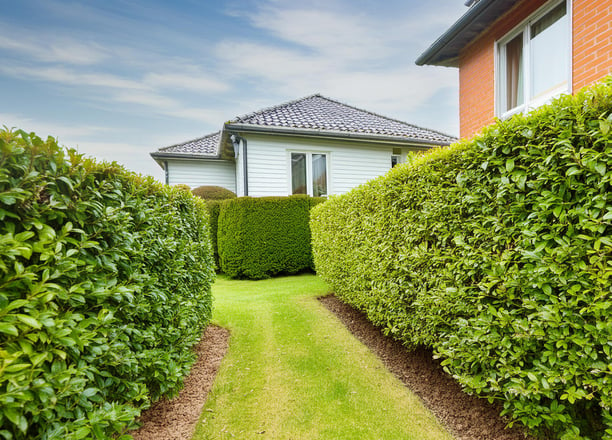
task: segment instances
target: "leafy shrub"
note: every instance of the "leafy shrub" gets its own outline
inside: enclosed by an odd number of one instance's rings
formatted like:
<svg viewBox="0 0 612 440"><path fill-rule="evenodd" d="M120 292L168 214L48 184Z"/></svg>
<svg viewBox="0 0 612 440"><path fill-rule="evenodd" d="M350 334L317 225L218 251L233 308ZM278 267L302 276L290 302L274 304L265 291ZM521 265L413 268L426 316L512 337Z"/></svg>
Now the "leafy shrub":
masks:
<svg viewBox="0 0 612 440"><path fill-rule="evenodd" d="M221 271L232 277L242 277L258 279L282 273L291 274L313 268L310 240L309 213L312 206L323 199L301 195L285 197L266 197L258 198L244 197L224 201L221 205L218 223L218 243Z"/></svg>
<svg viewBox="0 0 612 440"><path fill-rule="evenodd" d="M0 437L11 439L132 438L121 434L134 426L135 417L154 400L175 394L194 360L190 348L198 341L211 313L210 285L214 276L204 203L187 192L160 185L152 180L129 173L115 163L96 163L70 151L67 156L52 137L44 141L33 134L0 130L0 333Z"/></svg>
<svg viewBox="0 0 612 440"><path fill-rule="evenodd" d="M211 243L215 265L218 270L220 268L219 255L217 241L218 219L220 210L221 200L211 200L206 202L208 212L209 220Z"/></svg>
<svg viewBox="0 0 612 440"><path fill-rule="evenodd" d="M216 268L220 268L219 256L217 242L218 219L220 210L220 205L223 200L236 198L236 194L233 192L222 187L216 186L201 186L192 190L193 194L205 200L208 209L211 241Z"/></svg>
<svg viewBox="0 0 612 440"><path fill-rule="evenodd" d="M224 200L234 198L236 198L236 194L230 190L223 187L217 186L200 186L193 189L192 192L195 195L205 200Z"/></svg>
<svg viewBox="0 0 612 440"><path fill-rule="evenodd" d="M384 176L312 209L313 254L317 272L330 284L340 298L366 312L372 321L409 346L426 344L434 348L446 367L468 392L504 402L504 413L544 436L565 439L612 439L612 363L612 325L609 317L612 310L612 205L610 201L612 173L612 79L572 96L564 97L525 116L519 115L490 127L477 137L418 158L411 165L397 167Z"/></svg>
<svg viewBox="0 0 612 440"><path fill-rule="evenodd" d="M185 191L187 191L191 192L191 187L190 189L189 185L183 184L177 184L173 186L175 187L173 188L178 189Z"/></svg>

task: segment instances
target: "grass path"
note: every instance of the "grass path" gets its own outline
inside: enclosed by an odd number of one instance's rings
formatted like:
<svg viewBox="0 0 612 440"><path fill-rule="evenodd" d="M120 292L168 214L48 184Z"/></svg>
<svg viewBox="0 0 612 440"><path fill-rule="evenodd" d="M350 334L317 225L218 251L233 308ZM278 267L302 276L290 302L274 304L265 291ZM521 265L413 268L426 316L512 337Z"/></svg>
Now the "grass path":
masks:
<svg viewBox="0 0 612 440"><path fill-rule="evenodd" d="M219 278L213 288L215 299L213 321L231 330L230 348L219 371L194 435L194 440L231 439L377 439L452 440L451 436L439 425L431 413L422 406L421 402L387 371L379 359L351 335L339 321L317 301L316 297L327 293L326 285L312 274L258 281L236 281Z"/></svg>

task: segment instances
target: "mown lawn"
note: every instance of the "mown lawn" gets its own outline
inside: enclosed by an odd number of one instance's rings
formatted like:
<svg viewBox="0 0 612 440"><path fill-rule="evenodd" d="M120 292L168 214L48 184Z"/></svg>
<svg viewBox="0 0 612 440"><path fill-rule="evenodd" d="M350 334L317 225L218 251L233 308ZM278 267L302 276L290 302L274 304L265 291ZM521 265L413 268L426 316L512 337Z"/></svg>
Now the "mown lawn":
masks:
<svg viewBox="0 0 612 440"><path fill-rule="evenodd" d="M398 380L387 371L379 359L349 333L341 323L317 301L316 297L327 293L327 286L313 274L257 281L239 281L219 278L212 289L215 299L213 321L231 330L230 346L203 411L194 436L195 440L212 439L391 439L435 440L452 438L413 394Z"/></svg>

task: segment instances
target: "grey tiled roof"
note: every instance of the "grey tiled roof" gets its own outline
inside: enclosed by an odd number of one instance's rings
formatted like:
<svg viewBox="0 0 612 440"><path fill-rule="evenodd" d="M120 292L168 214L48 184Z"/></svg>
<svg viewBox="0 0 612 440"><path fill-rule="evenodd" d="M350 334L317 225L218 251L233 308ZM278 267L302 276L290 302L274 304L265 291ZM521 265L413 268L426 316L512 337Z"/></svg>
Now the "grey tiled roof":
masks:
<svg viewBox="0 0 612 440"><path fill-rule="evenodd" d="M445 134L386 117L364 110L315 94L307 97L238 117L227 123L226 127L250 125L256 127L295 129L302 131L312 130L322 133L328 132L345 133L410 139L415 142L420 140L430 143L450 144L457 139Z"/></svg>
<svg viewBox="0 0 612 440"><path fill-rule="evenodd" d="M219 154L219 144L221 132L220 131L207 135L203 137L178 144L157 149L157 155L182 155L180 154L189 155L204 156L217 157Z"/></svg>

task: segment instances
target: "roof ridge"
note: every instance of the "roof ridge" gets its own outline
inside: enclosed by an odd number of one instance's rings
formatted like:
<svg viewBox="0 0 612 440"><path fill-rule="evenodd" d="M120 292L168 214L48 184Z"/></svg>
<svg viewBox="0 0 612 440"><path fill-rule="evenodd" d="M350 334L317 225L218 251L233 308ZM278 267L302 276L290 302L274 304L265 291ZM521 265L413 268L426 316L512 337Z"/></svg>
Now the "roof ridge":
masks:
<svg viewBox="0 0 612 440"><path fill-rule="evenodd" d="M259 110L244 114L240 116L237 116L227 122L226 124L230 124L236 122L236 121L250 118L256 115L262 114L270 111L275 110L292 105L310 98L317 97L324 97L318 93L315 93L310 95L303 97L272 106L266 107Z"/></svg>
<svg viewBox="0 0 612 440"><path fill-rule="evenodd" d="M342 102L328 97L323 96L319 94L318 96L325 99L336 103L368 114L386 119L395 122L419 129L437 133L438 134L451 138L455 138L457 137L439 131L409 123L398 119L389 117L378 113L367 110L348 104Z"/></svg>
<svg viewBox="0 0 612 440"><path fill-rule="evenodd" d="M227 122L226 124L238 123L263 114L274 111L314 98L320 98L332 103L366 114L387 120L410 128L432 133L451 139L456 139L456 137L440 131L420 126L374 112L348 104L336 99L324 96L319 93L313 93L313 94L300 98L292 100L276 105L268 107L236 117Z"/></svg>
<svg viewBox="0 0 612 440"><path fill-rule="evenodd" d="M172 148L184 145L190 143L198 141L215 136L216 135L220 135L222 130L218 130L218 131L199 137L189 140L177 143L169 146L161 147L156 151L165 151Z"/></svg>

